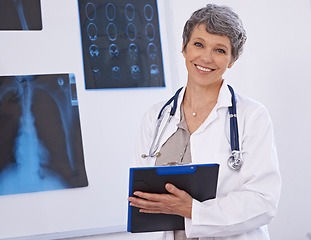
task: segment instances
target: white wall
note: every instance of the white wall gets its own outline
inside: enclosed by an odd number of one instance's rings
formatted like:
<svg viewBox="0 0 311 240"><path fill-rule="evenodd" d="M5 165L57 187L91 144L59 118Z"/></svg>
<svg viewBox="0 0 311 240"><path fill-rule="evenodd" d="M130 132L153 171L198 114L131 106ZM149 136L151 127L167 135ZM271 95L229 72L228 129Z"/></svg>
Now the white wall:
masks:
<svg viewBox="0 0 311 240"><path fill-rule="evenodd" d="M68 73L74 73L76 77L78 100L83 143L84 156L89 186L84 188L67 189L34 193L9 195L0 197L0 239L46 239L77 236L98 233L107 233L126 230L127 217L128 169L131 165L134 142L139 126L139 121L145 110L161 98L166 100L173 92L173 82L166 79L166 88L107 89L99 91L86 91L84 85L83 61L82 60L78 0L41 0L42 16L43 27L42 31L0 31L0 75L26 75ZM165 11L160 12L160 26L163 31L161 35L163 39L162 49L166 78L170 79L170 69L169 52L167 48ZM165 9L163 0L159 0L159 8Z"/></svg>
<svg viewBox="0 0 311 240"><path fill-rule="evenodd" d="M266 105L271 115L274 124L283 183L283 191L278 214L270 226L271 238L275 240L307 240L307 233L311 231L311 209L309 205L311 194L311 189L309 185L311 178L309 172L311 168L311 161L308 150L310 144L311 128L310 120L311 116L311 100L309 100L308 95L311 84L308 71L311 67L311 10L309 0L265 0L257 1L235 0L217 0L213 2L231 6L241 17L248 35L248 40L245 47L245 52L235 65L226 75L227 81L231 83L236 91L258 100ZM193 11L205 5L209 1L197 0L164 0L166 5L165 13L169 24L167 31L170 46L165 52L170 60L171 64L165 68L175 67L173 74L177 78L169 81L177 85L184 85L187 76L181 51L182 41L181 37L183 25ZM17 69L12 63L10 68L5 68L8 60L20 66L26 66L21 59L12 55L12 59L0 59L0 65L3 72L9 74L13 71L23 74L33 74L39 66L42 73L57 72L78 72L78 76L82 76L81 63L73 65L65 58L61 58L58 63L45 65L43 60L35 62L32 66L37 68ZM124 239L148 239L152 240L161 239L160 233L140 234L116 233L109 234L75 238L75 240ZM78 54L73 50L79 47L79 41L73 41L74 45L67 39L66 43L69 50L68 54L64 53L64 57L70 57L69 53ZM47 58L56 54L47 48L45 53L41 54ZM0 53L10 55L8 47L2 46ZM76 0L69 0L73 10L76 5ZM88 106L82 103L81 108L82 114ZM91 138L91 133L84 132L84 137ZM52 19L47 10L45 16ZM70 23L72 17L69 13L68 18ZM45 0L45 5L52 1ZM78 31L74 34L78 38ZM75 13L73 18L77 21ZM29 33L35 35L41 33ZM83 85L78 86L81 90ZM14 38L14 34L9 36ZM29 38L24 38L25 42Z"/></svg>
<svg viewBox="0 0 311 240"><path fill-rule="evenodd" d="M248 37L244 53L232 69L226 75L226 79L234 86L237 91L260 101L267 106L274 123L280 165L283 181L282 195L277 216L270 225L271 240L307 240L307 233L311 231L311 209L310 205L311 193L310 183L311 179L310 171L311 167L310 146L311 126L310 122L311 114L311 101L309 95L311 84L309 71L311 67L311 10L309 0L265 0L257 1L235 0L217 0L213 2L231 6L240 16L244 24ZM194 10L205 5L209 1L199 0L169 0L169 14L172 32L170 38L172 59L178 66L178 79L181 85L185 82L186 72L181 52L181 36L183 24ZM134 239L132 234L122 233L113 235L91 237L85 238L90 240L105 239ZM157 234L150 234L148 239L154 237L161 239ZM135 239L144 239L145 236L136 235Z"/></svg>

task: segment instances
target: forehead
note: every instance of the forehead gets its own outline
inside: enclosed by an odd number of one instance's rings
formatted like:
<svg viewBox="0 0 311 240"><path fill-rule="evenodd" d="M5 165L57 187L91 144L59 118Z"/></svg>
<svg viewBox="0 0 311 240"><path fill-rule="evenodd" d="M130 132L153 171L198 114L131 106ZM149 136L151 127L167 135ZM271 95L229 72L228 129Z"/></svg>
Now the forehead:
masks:
<svg viewBox="0 0 311 240"><path fill-rule="evenodd" d="M201 40L209 43L220 44L225 46L229 48L231 48L231 42L228 36L220 35L216 34L212 34L206 31L206 29L205 24L201 24L194 27L192 33L190 37L190 40Z"/></svg>

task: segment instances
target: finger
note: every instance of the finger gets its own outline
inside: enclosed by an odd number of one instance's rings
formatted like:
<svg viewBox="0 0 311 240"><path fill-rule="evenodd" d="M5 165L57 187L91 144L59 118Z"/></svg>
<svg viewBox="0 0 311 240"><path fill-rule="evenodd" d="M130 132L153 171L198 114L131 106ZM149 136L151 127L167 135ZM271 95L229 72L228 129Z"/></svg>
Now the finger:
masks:
<svg viewBox="0 0 311 240"><path fill-rule="evenodd" d="M135 191L133 194L133 196L136 196L141 197L141 195L145 192Z"/></svg>
<svg viewBox="0 0 311 240"><path fill-rule="evenodd" d="M159 207L147 206L143 204L143 205L138 204L134 203L130 203L131 207L135 207L139 209L140 212L149 213L165 213L163 208Z"/></svg>
<svg viewBox="0 0 311 240"><path fill-rule="evenodd" d="M149 193L141 192L137 191L139 192L134 192L135 195L139 197L150 201L157 202L162 202L167 198L168 194L163 194Z"/></svg>
<svg viewBox="0 0 311 240"><path fill-rule="evenodd" d="M163 206L164 205L160 202L156 202L149 200L141 198L134 198L132 197L131 199L130 206L132 206L140 208L156 210L161 209Z"/></svg>
<svg viewBox="0 0 311 240"><path fill-rule="evenodd" d="M128 197L128 201L130 202L135 201L136 198L131 196L132 197Z"/></svg>
<svg viewBox="0 0 311 240"><path fill-rule="evenodd" d="M165 186L166 190L170 193L176 196L176 197L181 198L185 197L185 191L179 189L175 186L173 184L167 183Z"/></svg>
<svg viewBox="0 0 311 240"><path fill-rule="evenodd" d="M135 192L134 192L132 196L128 197L128 201L136 201L138 199L144 199L148 200L146 197L149 195L143 192L137 191Z"/></svg>
<svg viewBox="0 0 311 240"><path fill-rule="evenodd" d="M141 209L138 211L142 213L157 214L161 213L164 214L171 214L168 212L166 212L161 209L162 210L155 210L145 209Z"/></svg>
<svg viewBox="0 0 311 240"><path fill-rule="evenodd" d="M172 184L168 183L165 185L166 190L169 192L175 194L173 193L177 190L180 190Z"/></svg>

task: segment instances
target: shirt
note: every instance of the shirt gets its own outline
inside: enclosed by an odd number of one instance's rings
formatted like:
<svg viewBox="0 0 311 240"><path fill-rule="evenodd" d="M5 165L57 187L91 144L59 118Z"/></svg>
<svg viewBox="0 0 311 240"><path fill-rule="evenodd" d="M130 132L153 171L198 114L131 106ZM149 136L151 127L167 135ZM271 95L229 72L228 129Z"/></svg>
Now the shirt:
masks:
<svg viewBox="0 0 311 240"><path fill-rule="evenodd" d="M168 139L161 147L161 151L160 149L161 156L157 157L155 165L157 166L161 166L166 165L169 163L186 164L191 163L190 142L190 134L188 130L187 124L184 117L183 109L183 105L181 103L180 110L181 115L180 117L181 119L177 126L178 127L176 132L172 134L172 136L168 138Z"/></svg>
<svg viewBox="0 0 311 240"><path fill-rule="evenodd" d="M162 146L160 151L161 155L157 157L155 165L160 166L167 165L168 163L185 164L191 163L190 142L190 135L187 124L185 120L183 109L183 105L181 103L180 108L180 121L177 125L178 129ZM187 238L184 230L174 231L174 240L197 240L197 238Z"/></svg>

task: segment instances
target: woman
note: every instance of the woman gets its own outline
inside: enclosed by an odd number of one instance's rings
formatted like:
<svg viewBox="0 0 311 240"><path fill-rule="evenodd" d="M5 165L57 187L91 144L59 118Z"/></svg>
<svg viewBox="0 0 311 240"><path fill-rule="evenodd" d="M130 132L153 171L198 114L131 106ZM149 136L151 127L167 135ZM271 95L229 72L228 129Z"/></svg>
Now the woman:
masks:
<svg viewBox="0 0 311 240"><path fill-rule="evenodd" d="M230 8L211 4L194 12L185 25L183 36L183 54L188 72L187 86L179 93L177 111L164 132L159 144L157 157L151 157L141 158L141 154L149 151L154 135L157 117L164 103L157 104L148 111L143 120L141 134L135 151L135 160L137 165L143 166L164 165L167 160L180 163L220 163L220 168L216 198L202 202L195 200L187 193L170 184L166 184L166 188L169 194L153 194L141 192L136 192L129 199L131 206L139 207L141 212L152 214L156 213L173 214L183 216L185 220L185 231L165 232L164 239L209 239L262 240L269 239L267 225L275 215L280 194L281 182L271 120L265 107L259 103L243 96L236 94L237 116L243 165L239 171L235 171L228 167L227 160L231 156L230 133L230 117L227 108L232 105L231 100L231 94L223 75L227 69L231 67L241 54L246 38L240 19ZM168 115L169 108L164 114Z"/></svg>

